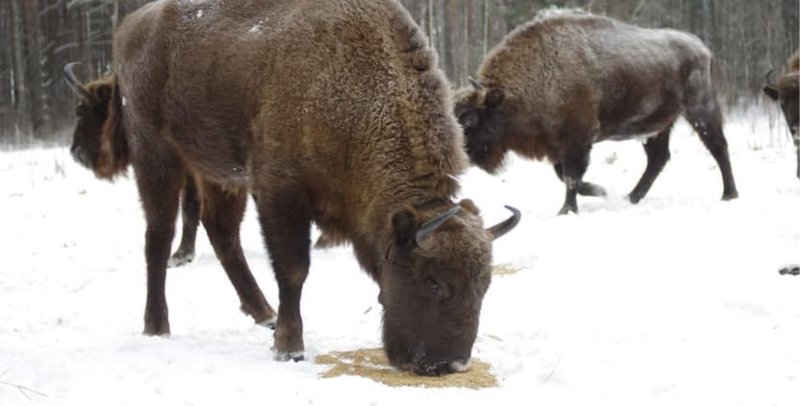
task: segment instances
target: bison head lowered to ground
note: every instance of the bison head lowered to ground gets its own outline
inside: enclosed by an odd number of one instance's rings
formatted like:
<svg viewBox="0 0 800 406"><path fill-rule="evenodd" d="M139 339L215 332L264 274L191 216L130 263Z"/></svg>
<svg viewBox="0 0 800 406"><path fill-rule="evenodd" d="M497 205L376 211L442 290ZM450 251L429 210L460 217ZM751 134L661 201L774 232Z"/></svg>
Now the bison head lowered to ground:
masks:
<svg viewBox="0 0 800 406"><path fill-rule="evenodd" d="M576 195L602 195L605 191L600 187L583 181L593 143L605 140L622 140L654 134L643 144L648 160L645 172L628 197L635 204L643 198L669 158L669 131L678 116L683 115L692 125L719 165L723 182L723 200L738 197L722 127L722 119L712 82L712 55L697 37L679 31L644 29L586 13L569 12L532 21L516 29L491 51L479 68L479 77L471 86L458 91L455 97L455 111L465 131L467 152L474 163L490 172L498 170L508 150L529 158L550 160L567 188L565 201L560 213L577 212Z"/></svg>
<svg viewBox="0 0 800 406"><path fill-rule="evenodd" d="M800 94L799 90L800 82L800 51L796 51L789 59L783 71L776 84L771 77L771 72L767 74L767 84L763 89L765 94L772 99L779 102L794 142L796 148L797 162L797 177L800 178L800 134L798 134L798 126L800 126Z"/></svg>
<svg viewBox="0 0 800 406"><path fill-rule="evenodd" d="M164 288L166 263L183 178L190 173L196 181L203 205L203 221L222 265L238 253L238 231L247 191L252 191L281 297L273 345L277 359L301 359L304 351L300 298L310 263L310 227L314 221L332 241L351 241L358 261L377 282L384 311L383 340L391 364L425 374L441 374L466 368L477 332L482 299L490 282L491 241L517 225L519 212L494 227L484 229L477 208L468 200L454 201L459 186L455 177L465 169L468 160L462 149L462 135L452 111L449 90L424 37L401 6L391 0L345 0L331 3L307 0L196 2L169 0L149 4L126 17L113 37L115 80L122 103L115 104L122 112L120 138L112 138L94 162L131 162L148 224L144 242L149 280L144 332L151 335L169 332ZM228 272L235 286L249 286L240 272ZM112 177L117 167L112 166L101 173ZM125 148L116 148L114 142L124 142Z"/></svg>

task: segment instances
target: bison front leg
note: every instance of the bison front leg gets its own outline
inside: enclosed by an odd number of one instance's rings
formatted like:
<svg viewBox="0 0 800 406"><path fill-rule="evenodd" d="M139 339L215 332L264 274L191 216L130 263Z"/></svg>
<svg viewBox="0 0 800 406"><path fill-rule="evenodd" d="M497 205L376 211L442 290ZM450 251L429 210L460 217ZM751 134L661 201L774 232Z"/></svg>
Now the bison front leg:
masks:
<svg viewBox="0 0 800 406"><path fill-rule="evenodd" d="M306 196L302 193L286 190L277 193L276 188L270 187L273 192L256 194L259 217L276 280L279 288L279 304L277 321L274 336L274 353L275 359L283 361L291 360L298 361L304 358L303 326L300 311L300 303L302 290L310 264L310 235L311 213Z"/></svg>
<svg viewBox="0 0 800 406"><path fill-rule="evenodd" d="M669 144L670 135L672 123L667 128L663 130L654 137L650 138L644 143L644 147L647 157L647 165L645 171L634 189L629 193L629 199L633 204L637 204L647 193L658 176L663 169L670 157Z"/></svg>
<svg viewBox="0 0 800 406"><path fill-rule="evenodd" d="M581 144L573 143L566 146L564 155L562 161L562 179L566 187L566 193L564 203L558 214L563 215L571 212L578 213L577 200L577 195L583 182L582 178L588 167L591 148L591 144Z"/></svg>
<svg viewBox="0 0 800 406"><path fill-rule="evenodd" d="M256 323L270 327L274 327L275 319L275 313L265 298L250 270L242 250L240 238L240 225L244 215L248 195L244 188L237 191L224 191L218 185L208 184L204 188L204 195L205 203L202 218L203 224L216 254L239 297L242 311L253 318Z"/></svg>
<svg viewBox="0 0 800 406"><path fill-rule="evenodd" d="M578 195L585 196L589 196L602 197L606 196L606 191L602 186L588 182L582 181L578 187ZM561 163L554 164L554 168L559 180L564 181L563 176L563 164Z"/></svg>
<svg viewBox="0 0 800 406"><path fill-rule="evenodd" d="M200 219L200 204L196 184L192 175L187 175L181 197L182 238L178 248L172 255L168 263L168 267L178 267L190 263L195 258L195 252L196 234Z"/></svg>
<svg viewBox="0 0 800 406"><path fill-rule="evenodd" d="M169 335L170 329L165 292L166 269L175 227L183 171L176 160L165 159L156 161L154 154L147 162L136 162L134 166L136 171L136 180L146 219L145 248L147 275L147 295L144 319L144 335Z"/></svg>

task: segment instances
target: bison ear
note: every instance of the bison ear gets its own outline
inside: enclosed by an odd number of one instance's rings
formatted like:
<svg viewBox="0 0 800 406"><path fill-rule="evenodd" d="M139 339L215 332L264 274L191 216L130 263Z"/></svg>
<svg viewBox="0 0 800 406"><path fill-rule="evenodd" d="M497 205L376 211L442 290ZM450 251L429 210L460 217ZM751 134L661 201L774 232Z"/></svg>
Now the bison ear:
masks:
<svg viewBox="0 0 800 406"><path fill-rule="evenodd" d="M416 212L407 206L395 212L391 218L393 239L397 247L404 248L413 248L415 241L415 235L418 224L418 217Z"/></svg>
<svg viewBox="0 0 800 406"><path fill-rule="evenodd" d="M779 97L779 93L777 88L773 86L768 85L763 88L764 93L770 98L777 101Z"/></svg>
<svg viewBox="0 0 800 406"><path fill-rule="evenodd" d="M112 89L110 83L100 83L100 84L90 87L90 90L97 100L104 105L106 105L110 102L112 95Z"/></svg>
<svg viewBox="0 0 800 406"><path fill-rule="evenodd" d="M461 113L458 117L458 121L463 128L470 128L477 127L479 121L479 117L477 111L472 110Z"/></svg>
<svg viewBox="0 0 800 406"><path fill-rule="evenodd" d="M505 95L503 90L498 88L493 88L487 92L485 99L485 104L487 108L495 107L501 103L504 99Z"/></svg>

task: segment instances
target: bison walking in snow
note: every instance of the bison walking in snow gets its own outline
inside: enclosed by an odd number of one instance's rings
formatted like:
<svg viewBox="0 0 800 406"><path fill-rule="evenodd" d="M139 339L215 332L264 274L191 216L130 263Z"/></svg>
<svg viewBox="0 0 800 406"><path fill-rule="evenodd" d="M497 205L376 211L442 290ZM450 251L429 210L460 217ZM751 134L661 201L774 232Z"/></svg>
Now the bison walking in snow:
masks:
<svg viewBox="0 0 800 406"><path fill-rule="evenodd" d="M644 29L587 13L568 12L548 17L538 18L516 29L491 51L480 66L478 79L470 87L457 91L455 98L455 112L465 131L467 152L474 163L492 173L501 166L506 152L510 150L529 158L551 160L558 176L566 185L566 198L560 213L578 212L576 195L604 195L601 187L583 181L593 143L606 140L625 140L642 135L652 135L643 145L648 158L645 172L628 197L635 204L643 198L668 160L670 130L678 116L683 115L695 129L721 169L724 200L738 197L722 127L722 119L712 82L712 55L699 39L689 34L667 29Z"/></svg>
<svg viewBox="0 0 800 406"><path fill-rule="evenodd" d="M791 133L796 148L797 160L797 177L800 178L800 136L798 133L798 126L800 126L800 94L799 90L800 82L800 50L794 53L788 60L783 72L776 83L771 78L771 72L767 74L767 84L763 89L766 95L772 99L779 102L786 121Z"/></svg>
<svg viewBox="0 0 800 406"><path fill-rule="evenodd" d="M86 163L101 177L110 178L132 164L147 222L145 241L148 281L145 334L168 334L169 327L164 289L165 273L183 179L190 173L197 182L202 220L217 255L245 301L265 319L274 316L268 304L253 293L257 290L239 248L238 231L248 190L253 193L280 294L273 348L277 359L302 359L304 350L300 297L310 263L310 227L314 221L332 241L351 241L359 263L379 285L383 310L383 343L391 364L427 375L463 370L468 364L477 331L482 299L490 283L491 241L516 226L520 212L493 227L484 229L476 207L469 200L453 201L459 187L456 177L468 164L458 123L453 115L449 89L426 40L406 12L394 0L345 0L333 2L302 0L198 2L168 0L151 3L125 18L114 35L114 75L104 82L87 84L88 93L99 95L81 113L75 137L85 137L81 121L103 121L97 140L97 156Z"/></svg>

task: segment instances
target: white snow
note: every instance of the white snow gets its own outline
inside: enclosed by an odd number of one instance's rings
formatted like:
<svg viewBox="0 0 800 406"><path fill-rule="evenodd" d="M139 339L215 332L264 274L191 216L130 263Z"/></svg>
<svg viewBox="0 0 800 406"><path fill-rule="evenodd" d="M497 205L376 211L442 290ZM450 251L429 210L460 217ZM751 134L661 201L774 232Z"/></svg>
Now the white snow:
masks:
<svg viewBox="0 0 800 406"><path fill-rule="evenodd" d="M253 34L259 34L262 32L265 21L266 20L260 20L258 23L253 25L248 31L248 33Z"/></svg>
<svg viewBox="0 0 800 406"><path fill-rule="evenodd" d="M672 159L647 196L635 207L624 199L644 169L645 157L639 142L602 143L595 146L587 179L604 186L611 195L607 199L579 197L580 215L556 216L565 192L548 163L512 159L506 171L495 177L473 169L461 176L464 195L476 201L488 225L506 217L505 203L516 206L524 213L518 228L495 243L495 263L524 268L516 274L495 277L486 297L473 356L490 364L501 386L485 390L393 388L358 377L319 378L325 367L307 361L280 363L271 358L272 333L239 312L239 302L201 230L197 257L191 265L169 271L167 289L172 335L166 339L141 336L145 286L143 246L144 224L133 180L124 178L113 184L99 181L72 161L66 148L0 152L0 244L4 266L0 267L0 405L153 405L292 404L403 405L413 404L652 405L797 405L800 400L800 277L778 275L779 266L800 261L800 180L795 178L795 153L782 120L772 107L769 121L762 109L728 118L726 128L740 199L723 203L719 169L685 122L675 127L671 147ZM358 268L349 247L315 251L302 303L308 355L380 346L381 313L375 284ZM264 293L275 307L278 296L251 203L242 233L245 253Z"/></svg>
<svg viewBox="0 0 800 406"><path fill-rule="evenodd" d="M565 7L559 7L555 5L550 5L549 7L543 8L538 11L533 17L533 21L538 21L554 17L569 15L590 15L592 14L583 9L578 7L573 8Z"/></svg>

